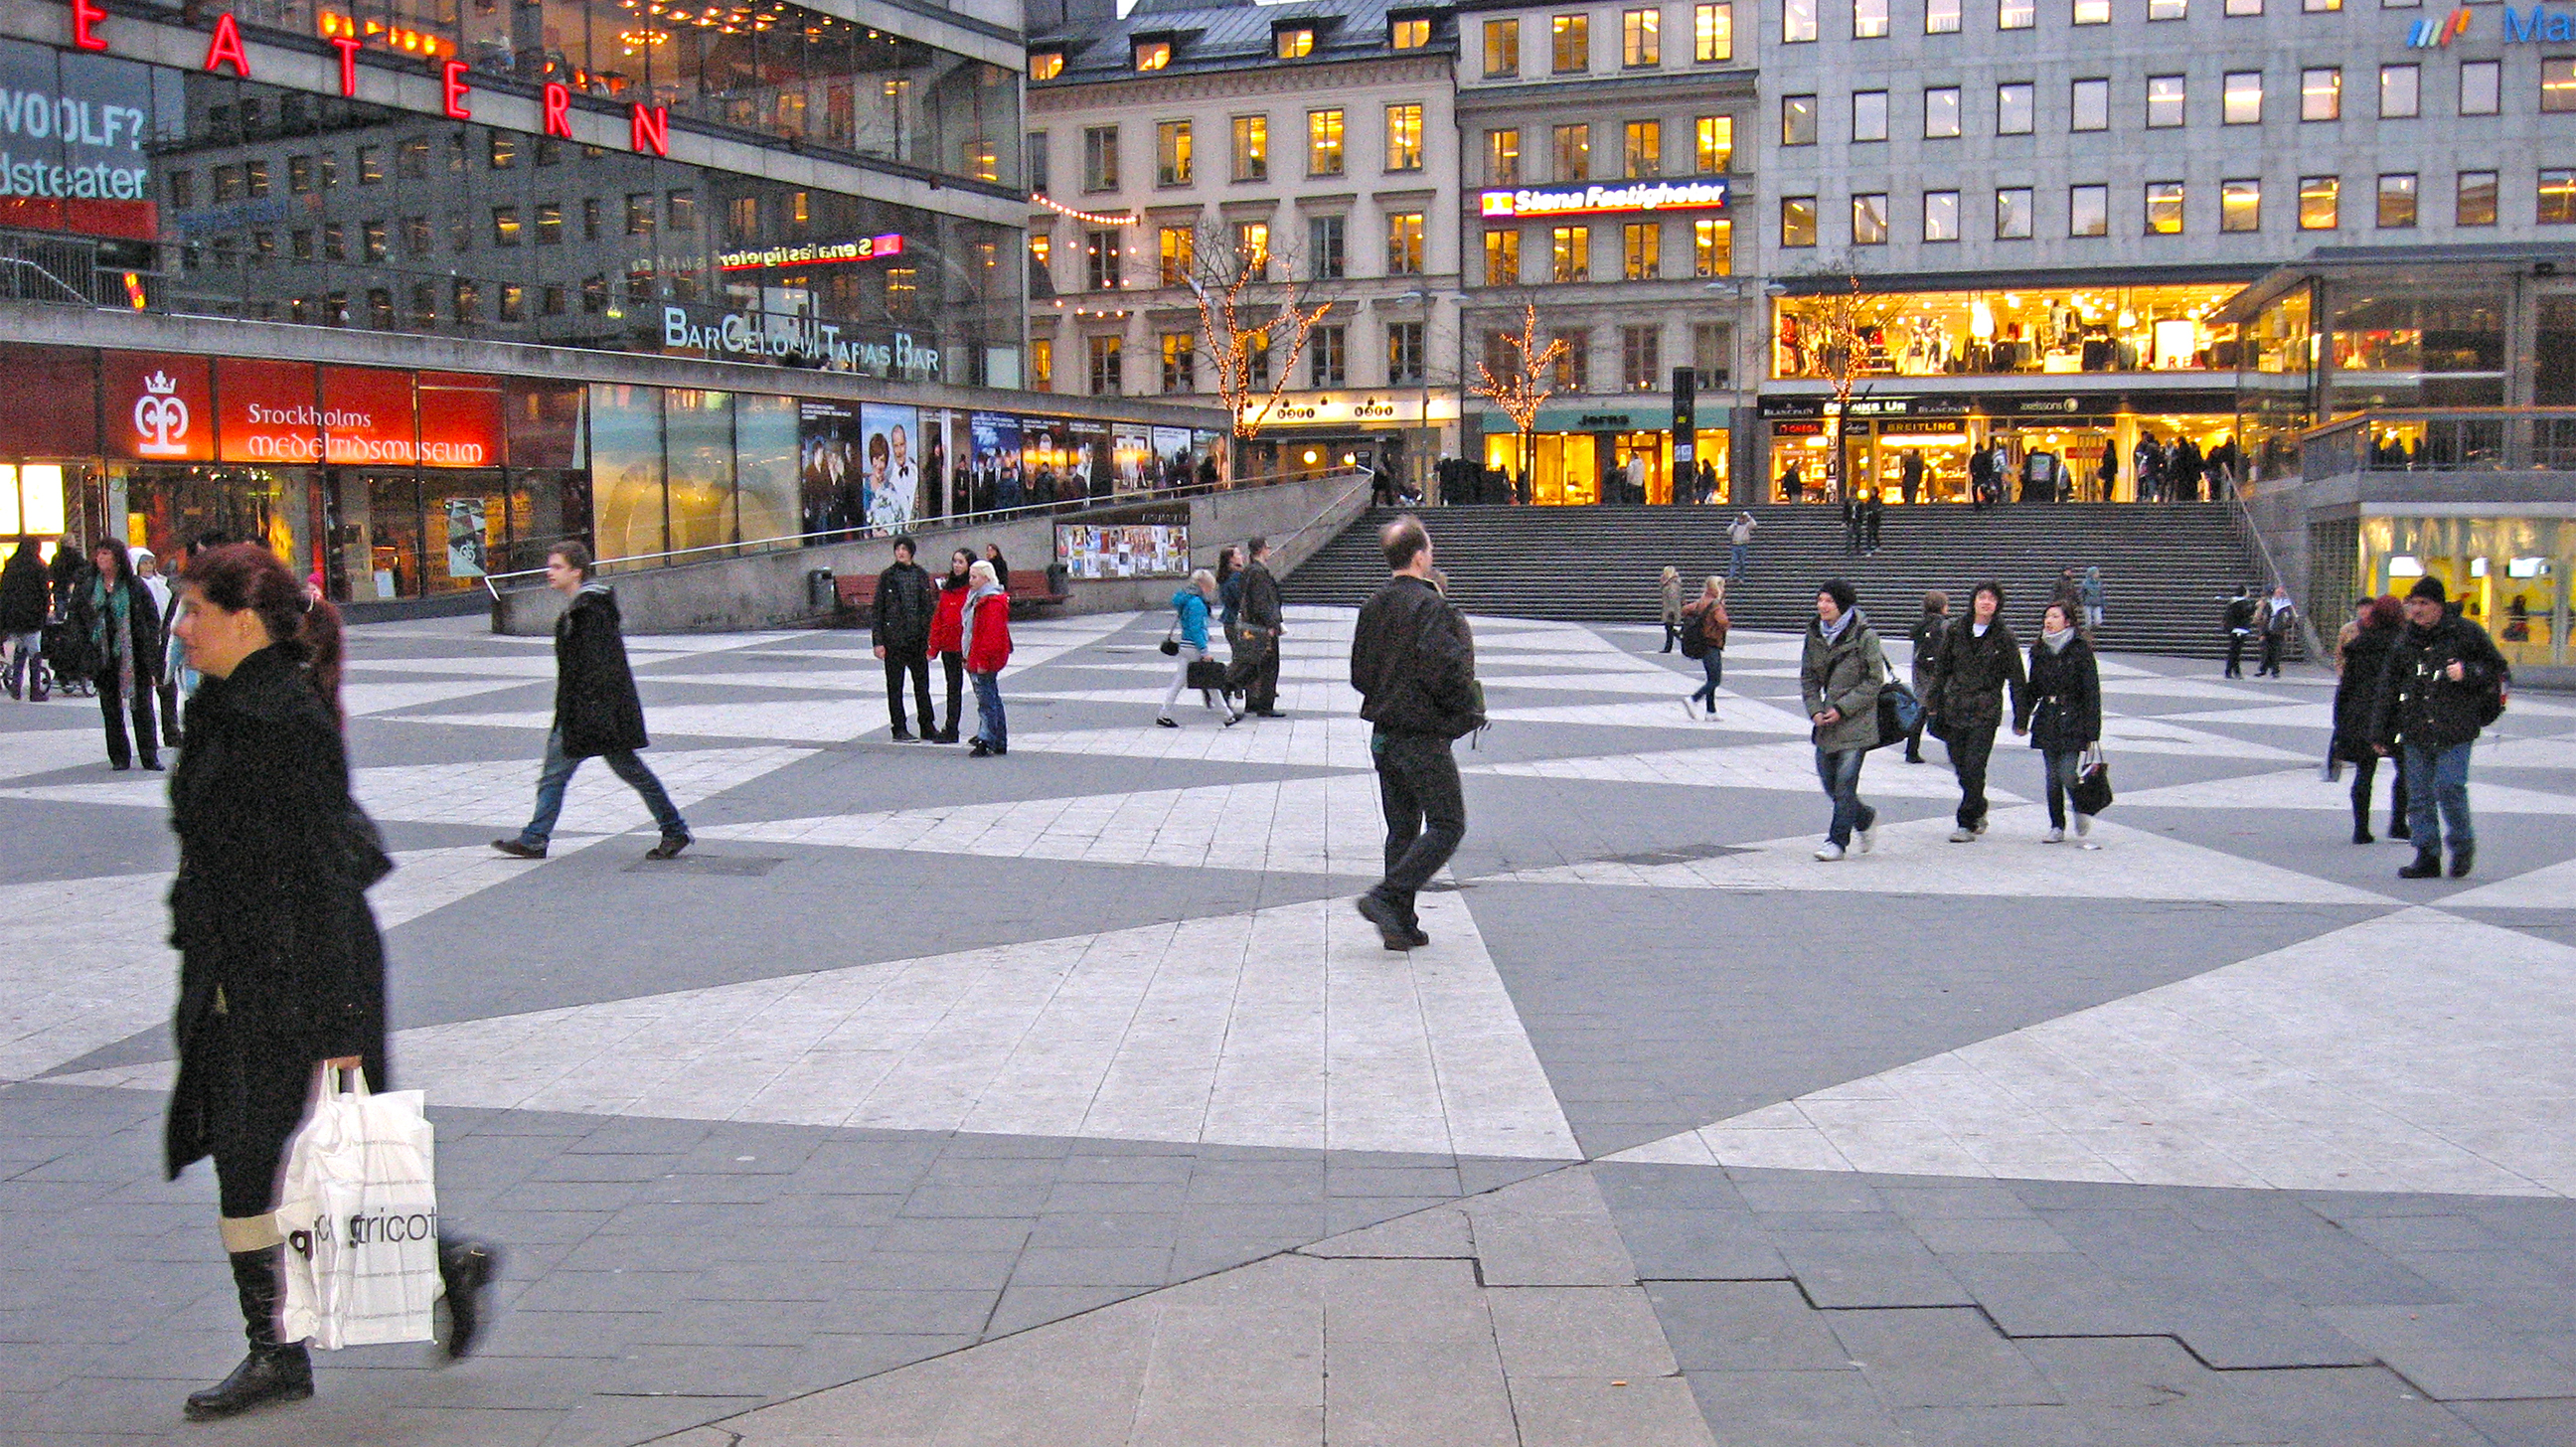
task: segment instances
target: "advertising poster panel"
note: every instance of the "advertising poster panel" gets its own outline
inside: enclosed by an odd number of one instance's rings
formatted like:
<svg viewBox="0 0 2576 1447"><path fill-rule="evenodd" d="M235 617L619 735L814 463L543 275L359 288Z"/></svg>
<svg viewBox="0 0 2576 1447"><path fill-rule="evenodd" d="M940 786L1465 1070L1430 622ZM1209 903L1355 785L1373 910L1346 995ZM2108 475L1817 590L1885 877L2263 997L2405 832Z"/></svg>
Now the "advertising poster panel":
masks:
<svg viewBox="0 0 2576 1447"><path fill-rule="evenodd" d="M1117 425L1113 430L1113 462L1116 493L1126 495L1146 490L1152 485L1153 455L1150 431L1142 426Z"/></svg>
<svg viewBox="0 0 2576 1447"><path fill-rule="evenodd" d="M1068 424L1068 478L1064 494L1069 498L1101 499L1110 496L1114 474L1111 429L1105 421L1075 420Z"/></svg>
<svg viewBox="0 0 2576 1447"><path fill-rule="evenodd" d="M1159 488L1182 487L1193 481L1192 430L1185 427L1154 426L1151 430L1154 458L1155 480L1149 485Z"/></svg>
<svg viewBox="0 0 2576 1447"><path fill-rule="evenodd" d="M1001 497L1018 495L1022 448L1020 419L1013 415L977 412L971 418L972 449L968 509L980 513L1003 505Z"/></svg>
<svg viewBox="0 0 2576 1447"><path fill-rule="evenodd" d="M802 531L808 535L847 536L864 520L860 475L860 411L855 404L811 400L801 403L799 436Z"/></svg>
<svg viewBox="0 0 2576 1447"><path fill-rule="evenodd" d="M1051 417L1022 417L1024 493L1031 504L1048 504L1083 495L1071 478L1072 444L1070 420Z"/></svg>
<svg viewBox="0 0 2576 1447"><path fill-rule="evenodd" d="M864 474L867 485L865 522L872 533L885 536L909 529L916 514L920 486L921 438L919 411L916 407L871 403L862 404Z"/></svg>
<svg viewBox="0 0 2576 1447"><path fill-rule="evenodd" d="M1055 530L1057 559L1071 578L1100 580L1186 576L1190 570L1188 509L1185 505L1141 507L1123 510L1104 519L1075 524L1059 524Z"/></svg>
<svg viewBox="0 0 2576 1447"><path fill-rule="evenodd" d="M487 573L487 499L477 496L449 497L445 503L447 573L453 579L481 578Z"/></svg>

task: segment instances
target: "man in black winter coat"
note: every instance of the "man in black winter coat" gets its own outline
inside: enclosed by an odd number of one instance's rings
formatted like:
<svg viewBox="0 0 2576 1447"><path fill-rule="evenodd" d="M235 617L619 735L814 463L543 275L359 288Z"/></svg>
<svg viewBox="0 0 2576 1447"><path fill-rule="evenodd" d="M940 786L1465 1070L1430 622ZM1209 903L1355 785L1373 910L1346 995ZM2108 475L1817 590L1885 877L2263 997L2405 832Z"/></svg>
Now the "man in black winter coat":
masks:
<svg viewBox="0 0 2576 1447"><path fill-rule="evenodd" d="M2467 789L2471 747L2482 729L2502 707L2502 691L2511 678L2508 664L2482 627L2448 611L2445 587L2437 577L2419 577L2403 606L2407 620L2389 652L2372 715L2372 740L2378 754L2401 756L2416 859L2398 872L2402 878L2434 878L2442 872L2443 837L2447 825L2452 878L2466 877L2474 867L2475 841Z"/></svg>
<svg viewBox="0 0 2576 1447"><path fill-rule="evenodd" d="M1393 575L1362 607L1355 624L1351 658L1351 684L1364 696L1360 715L1374 725L1371 746L1387 826L1386 877L1357 901L1357 910L1379 929L1386 948L1405 951L1430 942L1417 920L1415 897L1463 841L1467 818L1451 741L1482 726L1485 720L1474 670L1473 640L1465 620L1433 584L1432 545L1420 520L1408 514L1382 529L1381 546Z"/></svg>
<svg viewBox="0 0 2576 1447"><path fill-rule="evenodd" d="M924 736L937 730L929 679L928 640L937 598L928 572L915 564L915 542L909 537L899 537L893 543L893 563L878 576L872 607L873 654L884 663L892 741L913 742L905 711L904 684L907 673L911 678Z"/></svg>
<svg viewBox="0 0 2576 1447"><path fill-rule="evenodd" d="M692 842L686 823L660 782L635 752L649 745L640 699L623 646L619 612L612 589L590 578L591 556L585 544L568 540L549 549L546 584L569 598L554 631L558 678L553 725L537 790L537 809L519 837L493 840L493 848L513 857L542 860L561 810L566 787L582 759L598 756L643 799L660 829L660 841L646 856L660 861L674 858Z"/></svg>
<svg viewBox="0 0 2576 1447"><path fill-rule="evenodd" d="M1985 832L1988 803L1985 788L1992 748L2003 719L2003 695L2009 686L2016 718L2026 714L2027 674L2018 642L2001 617L2005 600L2001 584L1987 581L1975 589L1968 615L1949 624L1941 633L1928 667L1922 700L1936 737L1943 739L1962 793L1950 842L1970 843Z"/></svg>
<svg viewBox="0 0 2576 1447"><path fill-rule="evenodd" d="M0 567L0 637L9 647L7 690L12 698L23 698L26 686L33 676L33 661L41 653L41 634L47 618L49 585L44 561L33 538L22 536L4 567Z"/></svg>
<svg viewBox="0 0 2576 1447"><path fill-rule="evenodd" d="M1271 552L1265 537L1249 538L1244 552L1249 561L1243 574L1236 640L1238 656L1231 669L1231 683L1246 693L1246 711L1259 718L1281 717L1276 705L1280 671L1279 639L1284 631L1284 616L1278 583L1266 564Z"/></svg>

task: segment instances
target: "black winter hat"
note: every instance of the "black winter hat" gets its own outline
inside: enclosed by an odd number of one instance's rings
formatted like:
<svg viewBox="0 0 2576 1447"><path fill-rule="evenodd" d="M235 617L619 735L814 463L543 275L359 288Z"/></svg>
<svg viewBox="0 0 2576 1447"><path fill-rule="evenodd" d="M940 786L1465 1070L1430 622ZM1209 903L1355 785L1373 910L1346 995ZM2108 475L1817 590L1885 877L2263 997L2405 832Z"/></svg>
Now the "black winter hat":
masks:
<svg viewBox="0 0 2576 1447"><path fill-rule="evenodd" d="M1831 579L1820 585L1818 592L1833 598L1839 612L1849 612L1856 604L1856 591L1846 582L1840 579Z"/></svg>
<svg viewBox="0 0 2576 1447"><path fill-rule="evenodd" d="M2446 589L2440 579L2429 574L2420 578L2410 587L2409 599L2427 599L2438 604L2447 603Z"/></svg>

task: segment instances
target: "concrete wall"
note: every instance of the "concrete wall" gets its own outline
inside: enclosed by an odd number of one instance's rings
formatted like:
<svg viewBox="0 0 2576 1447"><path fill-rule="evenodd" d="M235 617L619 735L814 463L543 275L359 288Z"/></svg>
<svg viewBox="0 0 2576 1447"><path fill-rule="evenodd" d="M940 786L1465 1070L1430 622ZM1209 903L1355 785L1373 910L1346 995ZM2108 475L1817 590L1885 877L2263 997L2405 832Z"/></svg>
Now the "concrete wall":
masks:
<svg viewBox="0 0 2576 1447"><path fill-rule="evenodd" d="M616 588L626 631L632 634L734 631L817 625L829 620L807 603L805 574L816 567L842 574L876 574L891 560L887 539L869 539L671 567L604 574ZM1213 567L1220 548L1259 533L1272 540L1274 570L1284 575L1322 547L1369 506L1370 490L1366 475L1335 473L1316 479L1189 498L1193 566ZM922 564L937 572L952 548L967 545L980 557L985 543L998 543L1015 572L1041 570L1054 559L1054 525L1083 515L1065 514L995 524L917 529ZM1067 613L1134 611L1163 606L1178 584L1173 578L1074 581ZM492 610L494 632L534 636L549 632L560 611L561 598L537 585L504 592Z"/></svg>

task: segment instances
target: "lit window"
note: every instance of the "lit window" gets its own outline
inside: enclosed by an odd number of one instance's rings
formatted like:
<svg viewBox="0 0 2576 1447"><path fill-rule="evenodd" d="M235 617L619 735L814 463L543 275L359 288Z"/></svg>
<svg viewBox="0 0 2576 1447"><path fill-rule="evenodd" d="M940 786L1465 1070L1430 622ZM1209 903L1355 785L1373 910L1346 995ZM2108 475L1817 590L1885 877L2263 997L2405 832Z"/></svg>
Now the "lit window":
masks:
<svg viewBox="0 0 2576 1447"><path fill-rule="evenodd" d="M1029 359L1029 379L1031 390L1041 392L1052 391L1052 383L1054 343L1052 338L1035 337L1030 340Z"/></svg>
<svg viewBox="0 0 2576 1447"><path fill-rule="evenodd" d="M1159 284L1166 287L1182 286L1188 282L1195 258L1195 227L1187 225L1158 227Z"/></svg>
<svg viewBox="0 0 2576 1447"><path fill-rule="evenodd" d="M2380 70L2379 114L2382 119L2413 118L2420 114L2420 66L2410 63L2381 65Z"/></svg>
<svg viewBox="0 0 2576 1447"><path fill-rule="evenodd" d="M2542 60L2540 110L2546 113L2576 112L2576 57L2547 57ZM2561 33L2553 26L2552 35L2555 39Z"/></svg>
<svg viewBox="0 0 2576 1447"><path fill-rule="evenodd" d="M1811 196L1784 196L1781 201L1780 245L1786 248L1811 248L1817 246L1817 197Z"/></svg>
<svg viewBox="0 0 2576 1447"><path fill-rule="evenodd" d="M1029 78L1034 81L1052 80L1061 75L1064 68L1064 54L1059 51L1034 52L1029 58Z"/></svg>
<svg viewBox="0 0 2576 1447"><path fill-rule="evenodd" d="M1589 281L1589 228L1584 226L1560 226L1553 229L1551 237L1551 281L1557 283L1573 283Z"/></svg>
<svg viewBox="0 0 2576 1447"><path fill-rule="evenodd" d="M1783 96L1781 112L1781 145L1786 146L1816 145L1817 96L1811 94Z"/></svg>
<svg viewBox="0 0 2576 1447"><path fill-rule="evenodd" d="M2261 182L2257 179L2246 178L2221 181L2221 231L2231 233L2251 233L2260 231Z"/></svg>
<svg viewBox="0 0 2576 1447"><path fill-rule="evenodd" d="M2032 187L1998 188L1995 194L1995 236L1999 239L2029 239L2034 235L2035 199Z"/></svg>
<svg viewBox="0 0 2576 1447"><path fill-rule="evenodd" d="M1723 218L1694 220L1693 225L1694 275L1701 277L1723 277L1731 274L1731 221Z"/></svg>
<svg viewBox="0 0 2576 1447"><path fill-rule="evenodd" d="M2072 23L2078 26L2109 24L2112 17L2110 0L2073 0Z"/></svg>
<svg viewBox="0 0 2576 1447"><path fill-rule="evenodd" d="M1636 9L1623 12L1622 21L1622 62L1624 68L1652 68L1660 65L1660 25L1661 13L1659 9Z"/></svg>
<svg viewBox="0 0 2576 1447"><path fill-rule="evenodd" d="M1165 187L1189 185L1193 177L1193 133L1191 121L1164 121L1157 124L1157 184Z"/></svg>
<svg viewBox="0 0 2576 1447"><path fill-rule="evenodd" d="M1959 224L1959 193L1955 191L1924 192L1923 200L1922 239L1927 243L1956 241L1960 239Z"/></svg>
<svg viewBox="0 0 2576 1447"><path fill-rule="evenodd" d="M1419 383L1426 378L1425 323L1415 321L1390 323L1387 328L1387 381L1392 384Z"/></svg>
<svg viewBox="0 0 2576 1447"><path fill-rule="evenodd" d="M1851 96L1852 119L1852 139L1856 142L1874 142L1886 140L1888 135L1888 93L1882 90L1856 92Z"/></svg>
<svg viewBox="0 0 2576 1447"><path fill-rule="evenodd" d="M1488 229L1484 235L1485 267L1485 284L1489 286L1508 286L1517 284L1520 279L1520 235L1517 229Z"/></svg>
<svg viewBox="0 0 2576 1447"><path fill-rule="evenodd" d="M1484 75L1488 78L1503 78L1516 77L1519 71L1519 23L1516 19L1486 21L1483 28L1484 58Z"/></svg>
<svg viewBox="0 0 2576 1447"><path fill-rule="evenodd" d="M1702 64L1729 61L1732 57L1732 3L1702 3L1694 6L1694 62Z"/></svg>
<svg viewBox="0 0 2576 1447"><path fill-rule="evenodd" d="M2412 173L2379 175L2377 187L2376 225L2382 229L2410 229L2416 227L2418 210L2418 176Z"/></svg>
<svg viewBox="0 0 2576 1447"><path fill-rule="evenodd" d="M1785 43L1814 42L1818 37L1817 0L1783 0L1783 29L1782 38Z"/></svg>
<svg viewBox="0 0 2576 1447"><path fill-rule="evenodd" d="M1315 42L1315 30L1310 26L1282 26L1274 32L1275 57L1282 60L1302 59L1312 54Z"/></svg>
<svg viewBox="0 0 2576 1447"><path fill-rule="evenodd" d="M2342 0L2302 0L2302 11L2306 13L2324 13L2342 10Z"/></svg>
<svg viewBox="0 0 2576 1447"><path fill-rule="evenodd" d="M2539 171L2537 181L2537 207L2536 220L2541 224L2576 224L2576 169L2550 168Z"/></svg>
<svg viewBox="0 0 2576 1447"><path fill-rule="evenodd" d="M1889 34L1890 25L1888 0L1853 0L1853 38L1882 38Z"/></svg>
<svg viewBox="0 0 2576 1447"><path fill-rule="evenodd" d="M2146 232L2151 235L2181 234L2184 229L2184 184L2179 181L2148 182L2145 187L2145 210Z"/></svg>
<svg viewBox="0 0 2576 1447"><path fill-rule="evenodd" d="M2226 72L2223 81L2222 104L2223 123L2227 125L2248 125L2261 124L2264 90L2262 73L2258 71Z"/></svg>
<svg viewBox="0 0 2576 1447"><path fill-rule="evenodd" d="M1589 124L1556 125L1552 131L1555 157L1555 178L1560 181L1575 181L1589 179Z"/></svg>
<svg viewBox="0 0 2576 1447"><path fill-rule="evenodd" d="M1427 46L1430 36L1431 20L1421 17L1407 17L1390 20L1390 49L1401 50L1423 48Z"/></svg>
<svg viewBox="0 0 2576 1447"><path fill-rule="evenodd" d="M2069 226L2071 235L2077 237L2102 237L2108 235L2108 187L2100 184L2075 185L2069 188Z"/></svg>
<svg viewBox="0 0 2576 1447"><path fill-rule="evenodd" d="M1135 43L1133 51L1135 71L1148 72L1158 71L1167 67L1172 57L1172 47L1169 40L1140 40Z"/></svg>
<svg viewBox="0 0 2576 1447"><path fill-rule="evenodd" d="M2148 77L2146 123L2149 128L2179 128L2185 124L2185 78L2179 74Z"/></svg>
<svg viewBox="0 0 2576 1447"><path fill-rule="evenodd" d="M1700 174L1723 174L1731 169L1733 119L1727 116L1701 116L1695 121L1695 170Z"/></svg>
<svg viewBox="0 0 2576 1447"><path fill-rule="evenodd" d="M2463 116L2499 114L2500 105L2500 62L2494 60L2462 61L2459 72L2458 113Z"/></svg>
<svg viewBox="0 0 2576 1447"><path fill-rule="evenodd" d="M1315 177L1340 176L1345 172L1344 139L1344 112L1339 109L1309 111L1309 175Z"/></svg>
<svg viewBox="0 0 2576 1447"><path fill-rule="evenodd" d="M1997 25L1998 30L2028 29L2035 27L2036 0L1998 0Z"/></svg>
<svg viewBox="0 0 2576 1447"><path fill-rule="evenodd" d="M2034 86L2029 82L2010 82L1997 85L1996 131L1998 135L2031 134L2034 128L2035 109Z"/></svg>
<svg viewBox="0 0 2576 1447"><path fill-rule="evenodd" d="M1962 6L1959 0L1926 0L1924 31L1928 34L1957 33L1961 27Z"/></svg>
<svg viewBox="0 0 2576 1447"><path fill-rule="evenodd" d="M1661 223L1650 221L1625 224L1622 229L1623 259L1623 274L1627 280L1652 280L1660 275L1659 263Z"/></svg>
<svg viewBox="0 0 2576 1447"><path fill-rule="evenodd" d="M1623 170L1625 177L1632 179L1656 177L1661 174L1660 121L1630 121L1623 127Z"/></svg>
<svg viewBox="0 0 2576 1447"><path fill-rule="evenodd" d="M2330 122L2340 119L2341 71L2337 66L2303 69L2301 77L2301 121L2306 122Z"/></svg>
<svg viewBox="0 0 2576 1447"><path fill-rule="evenodd" d="M2498 224L2499 177L2496 171L2459 171L2456 182L2455 225L2462 227L2490 227Z"/></svg>
<svg viewBox="0 0 2576 1447"><path fill-rule="evenodd" d="M2339 226L2339 176L2306 176L2300 178L2298 185L2298 228L2303 231L2334 230Z"/></svg>
<svg viewBox="0 0 2576 1447"><path fill-rule="evenodd" d="M1186 393L1195 390L1195 356L1194 339L1189 332L1168 332L1160 335L1161 371L1162 391L1166 393Z"/></svg>
<svg viewBox="0 0 2576 1447"><path fill-rule="evenodd" d="M1551 23L1552 51L1552 72L1558 74L1575 74L1587 72L1590 66L1588 15L1572 14L1553 16Z"/></svg>
<svg viewBox="0 0 2576 1447"><path fill-rule="evenodd" d="M1489 185L1517 185L1521 179L1520 158L1520 133L1517 128L1486 131L1486 180Z"/></svg>
<svg viewBox="0 0 2576 1447"><path fill-rule="evenodd" d="M1424 268L1425 215L1417 212L1392 214L1387 219L1387 275L1420 275Z"/></svg>
<svg viewBox="0 0 2576 1447"><path fill-rule="evenodd" d="M1269 223L1260 221L1236 222L1234 229L1234 254L1243 272L1255 280L1267 280L1270 259L1269 248Z"/></svg>
<svg viewBox="0 0 2576 1447"><path fill-rule="evenodd" d="M2070 130L2077 133L2109 130L2110 98L2110 82L2104 78L2086 78L2073 81L2070 90Z"/></svg>
<svg viewBox="0 0 2576 1447"><path fill-rule="evenodd" d="M2148 0L2148 18L2150 22L2187 19L2188 0Z"/></svg>
<svg viewBox="0 0 2576 1447"><path fill-rule="evenodd" d="M1233 179L1240 181L1258 181L1267 179L1267 116L1236 116L1232 121L1233 163Z"/></svg>
<svg viewBox="0 0 2576 1447"><path fill-rule="evenodd" d="M2223 12L2226 16L2234 17L2259 16L2263 14L2264 0L2224 0Z"/></svg>
<svg viewBox="0 0 2576 1447"><path fill-rule="evenodd" d="M1853 196L1851 202L1852 241L1854 245L1885 245L1889 238L1887 196L1883 193L1860 193Z"/></svg>
<svg viewBox="0 0 2576 1447"><path fill-rule="evenodd" d="M1418 102L1387 105L1386 110L1386 168L1389 172L1420 170L1423 165L1424 106Z"/></svg>
<svg viewBox="0 0 2576 1447"><path fill-rule="evenodd" d="M1924 114L1923 133L1926 138L1954 138L1961 134L1961 91L1957 86L1927 88L1924 93Z"/></svg>

